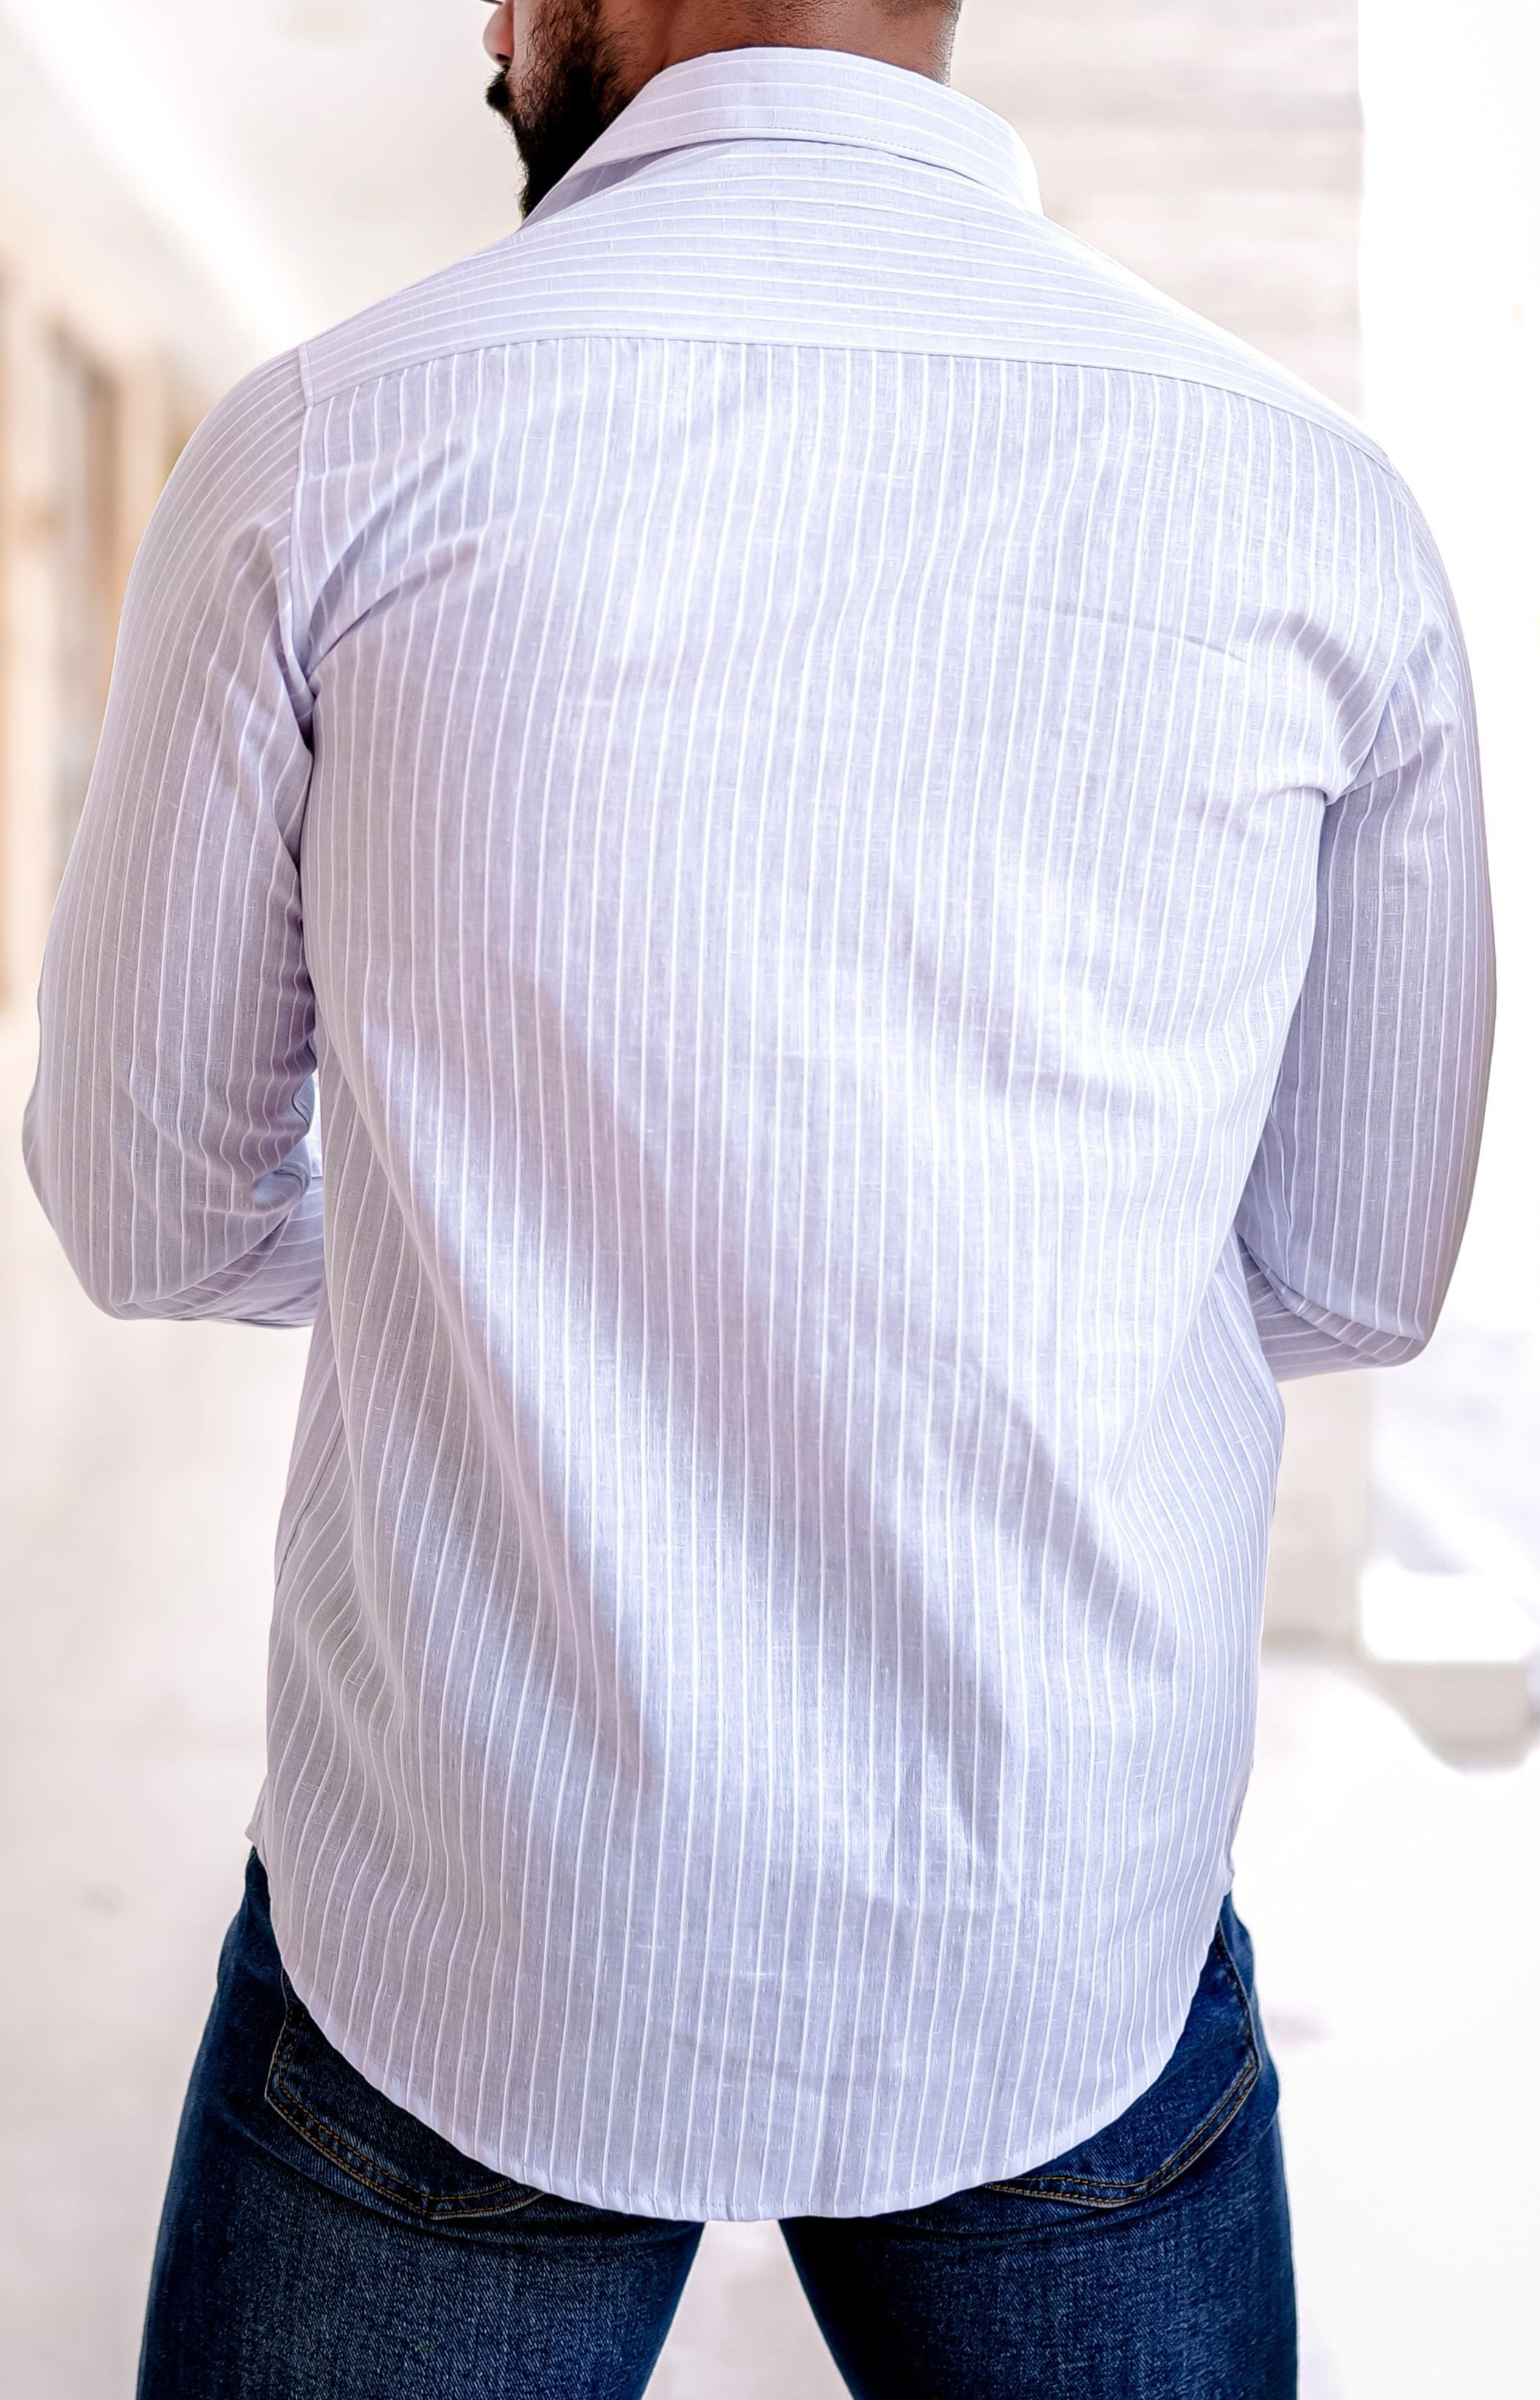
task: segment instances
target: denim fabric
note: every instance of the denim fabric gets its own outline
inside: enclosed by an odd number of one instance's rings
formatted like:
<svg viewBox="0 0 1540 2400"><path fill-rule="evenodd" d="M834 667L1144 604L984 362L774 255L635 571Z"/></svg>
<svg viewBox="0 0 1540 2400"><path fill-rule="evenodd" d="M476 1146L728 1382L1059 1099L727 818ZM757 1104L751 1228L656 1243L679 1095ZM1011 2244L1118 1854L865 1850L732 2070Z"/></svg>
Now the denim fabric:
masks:
<svg viewBox="0 0 1540 2400"><path fill-rule="evenodd" d="M805 2218L784 2225L786 2241L825 2338L856 2400L1290 2400L1296 2389L1294 2299L1288 2216L1277 2121L1277 2080L1255 2007L1250 1941L1228 1900L1179 2048L1159 2080L1123 2118L1070 2154L1030 2174L915 2210L852 2222Z"/></svg>
<svg viewBox="0 0 1540 2400"><path fill-rule="evenodd" d="M699 2225L624 2216L541 2194L479 2167L373 2089L328 2045L287 1983L273 1937L262 1867L253 1858L188 2094L155 2261L139 2400L632 2400L645 2391L701 2239ZM1250 1944L1228 1902L1179 2049L1157 2083L1117 2122L1050 2166L925 2207L868 2219L797 2218L783 2230L815 2315L857 2400L1287 2400L1295 2389L1290 2243L1276 2121L1276 2081L1253 2004Z"/></svg>

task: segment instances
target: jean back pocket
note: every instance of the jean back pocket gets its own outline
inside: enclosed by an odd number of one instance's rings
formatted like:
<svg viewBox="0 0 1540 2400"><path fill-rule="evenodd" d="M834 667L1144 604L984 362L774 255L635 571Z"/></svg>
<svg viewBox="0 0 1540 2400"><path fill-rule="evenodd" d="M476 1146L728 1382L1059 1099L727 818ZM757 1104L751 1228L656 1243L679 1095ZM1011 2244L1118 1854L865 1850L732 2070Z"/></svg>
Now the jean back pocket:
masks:
<svg viewBox="0 0 1540 2400"><path fill-rule="evenodd" d="M420 2222L449 2224L508 2216L538 2200L538 2191L497 2175L464 2154L377 2091L328 2041L283 1975L284 2021L267 2072L266 2097L269 2106L313 2152L374 2198Z"/></svg>
<svg viewBox="0 0 1540 2400"><path fill-rule="evenodd" d="M1267 2063L1251 2000L1249 1941L1227 1900L1179 2043L1157 2082L1114 2122L1068 2154L1011 2181L988 2187L1022 2197L1101 2209L1120 2208L1154 2196L1186 2174L1233 2121L1256 2088Z"/></svg>

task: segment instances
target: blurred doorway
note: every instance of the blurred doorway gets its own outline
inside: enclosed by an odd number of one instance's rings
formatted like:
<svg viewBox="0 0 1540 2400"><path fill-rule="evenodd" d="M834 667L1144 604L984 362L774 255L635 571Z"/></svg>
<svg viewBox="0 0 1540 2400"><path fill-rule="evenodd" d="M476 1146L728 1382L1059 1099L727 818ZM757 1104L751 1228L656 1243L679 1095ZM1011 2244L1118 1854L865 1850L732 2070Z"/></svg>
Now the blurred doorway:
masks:
<svg viewBox="0 0 1540 2400"><path fill-rule="evenodd" d="M67 334L56 331L48 347L51 559L56 657L53 850L56 867L61 870L84 803L106 693L118 604L118 399L111 375Z"/></svg>

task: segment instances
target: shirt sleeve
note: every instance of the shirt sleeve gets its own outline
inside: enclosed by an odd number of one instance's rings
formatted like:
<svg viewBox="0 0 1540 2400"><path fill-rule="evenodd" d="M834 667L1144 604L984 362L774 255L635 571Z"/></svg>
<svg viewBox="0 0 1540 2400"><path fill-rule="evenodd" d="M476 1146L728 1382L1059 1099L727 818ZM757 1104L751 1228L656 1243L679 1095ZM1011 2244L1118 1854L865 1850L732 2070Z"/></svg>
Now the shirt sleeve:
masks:
<svg viewBox="0 0 1540 2400"><path fill-rule="evenodd" d="M1430 536L1413 511L1411 535L1415 589L1410 640L1359 780L1325 810L1314 948L1261 1143L1236 1222L1263 1350L1278 1379L1408 1361L1426 1344L1442 1307L1462 1237L1474 1183L1492 1044L1494 988L1491 919L1473 699L1454 605Z"/></svg>
<svg viewBox="0 0 1540 2400"><path fill-rule="evenodd" d="M309 691L293 656L288 588L290 535L305 409L297 362L290 356L246 380L211 415L178 464L148 529L130 577L98 759L49 934L40 996L40 1065L24 1127L27 1162L35 1189L88 1293L115 1316L225 1317L269 1324L307 1323L319 1299L322 1272L321 1193L313 1127L314 1012L302 940L298 846L310 774Z"/></svg>

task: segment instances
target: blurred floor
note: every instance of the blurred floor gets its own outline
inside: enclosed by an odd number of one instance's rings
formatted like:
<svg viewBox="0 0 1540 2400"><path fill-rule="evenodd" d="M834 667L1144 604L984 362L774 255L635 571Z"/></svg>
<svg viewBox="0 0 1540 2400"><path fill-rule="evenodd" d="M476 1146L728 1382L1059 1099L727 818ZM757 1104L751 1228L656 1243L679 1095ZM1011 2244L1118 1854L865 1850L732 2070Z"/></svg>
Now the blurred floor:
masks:
<svg viewBox="0 0 1540 2400"><path fill-rule="evenodd" d="M0 1392L0 1911L8 1964L0 2003L0 2393L6 2400L129 2400L140 2301L177 2107L242 1865L242 1827L257 1786L268 1559L303 1348L301 1338L236 1329L110 1325L88 1308L24 1189L13 1137L29 1039L20 1028L0 1034L0 1316L8 1342ZM1540 1950L1540 1756L1515 1772L1461 1776L1431 1758L1382 1701L1324 1666L1277 1659L1266 1668L1259 1767L1242 1840L1240 1902L1253 1927L1285 2091L1307 2334L1306 2400L1535 2400L1540 2350L1531 2295L1539 2221L1530 2164L1540 2147L1540 2051L1533 2033ZM653 2387L653 2400L835 2400L841 2388L819 2345L772 2228L714 2228Z"/></svg>

